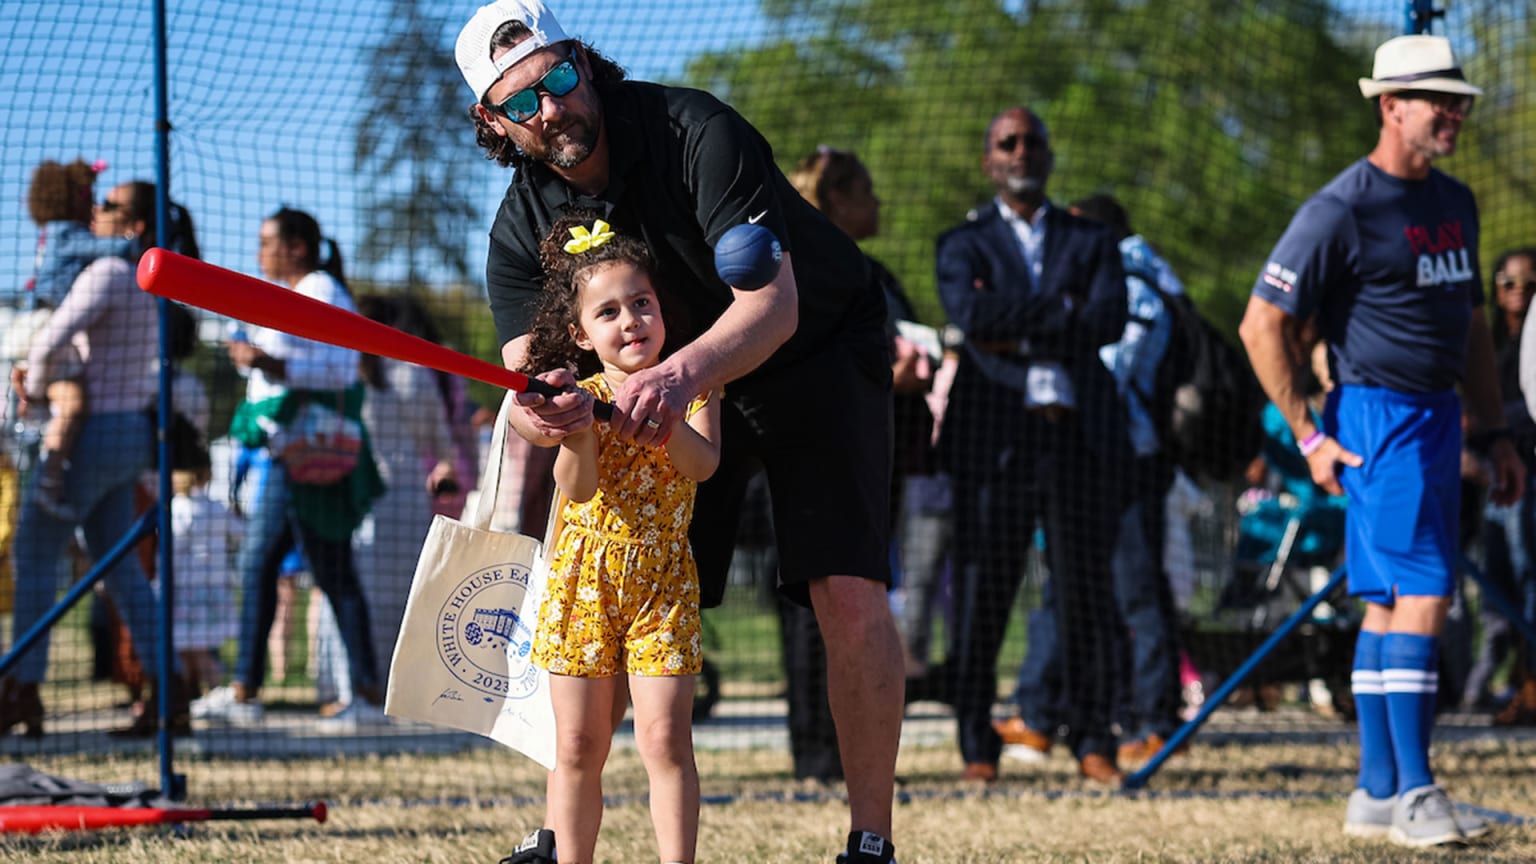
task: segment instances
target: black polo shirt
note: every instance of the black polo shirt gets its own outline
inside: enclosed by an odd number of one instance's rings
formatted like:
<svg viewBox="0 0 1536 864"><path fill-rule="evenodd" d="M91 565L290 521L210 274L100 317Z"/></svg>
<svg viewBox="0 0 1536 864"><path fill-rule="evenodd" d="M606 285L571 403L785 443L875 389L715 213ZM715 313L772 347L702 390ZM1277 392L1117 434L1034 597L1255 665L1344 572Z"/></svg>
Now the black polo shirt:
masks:
<svg viewBox="0 0 1536 864"><path fill-rule="evenodd" d="M817 353L832 342L863 343L884 351L884 299L857 245L800 196L776 166L768 142L733 109L703 91L626 81L596 85L603 105L610 158L610 187L594 197L573 189L542 163L517 170L492 226L487 267L487 294L502 344L528 332L543 281L537 248L553 223L569 208L601 211L616 231L644 238L657 264L657 291L670 326L668 348L680 347L707 329L733 300L731 289L715 274L713 247L725 230L751 220L770 229L793 255L799 302L799 325L795 334L758 371L765 371Z"/></svg>

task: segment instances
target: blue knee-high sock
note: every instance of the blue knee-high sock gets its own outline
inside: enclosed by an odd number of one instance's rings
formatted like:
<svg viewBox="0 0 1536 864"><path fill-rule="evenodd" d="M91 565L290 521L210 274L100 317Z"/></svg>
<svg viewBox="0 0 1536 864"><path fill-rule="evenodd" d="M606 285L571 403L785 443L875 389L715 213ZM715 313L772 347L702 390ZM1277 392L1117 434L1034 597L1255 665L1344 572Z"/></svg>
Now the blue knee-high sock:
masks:
<svg viewBox="0 0 1536 864"><path fill-rule="evenodd" d="M1385 634L1361 630L1358 635L1352 675L1352 690L1355 701L1361 753L1358 786L1366 790L1373 798L1386 799L1397 793L1397 771L1386 697L1382 682L1381 646Z"/></svg>
<svg viewBox="0 0 1536 864"><path fill-rule="evenodd" d="M1381 651L1383 688L1386 692L1387 711L1397 772L1397 789L1399 793L1433 783L1428 755L1438 688L1438 644L1437 637L1402 633L1389 633L1382 640Z"/></svg>

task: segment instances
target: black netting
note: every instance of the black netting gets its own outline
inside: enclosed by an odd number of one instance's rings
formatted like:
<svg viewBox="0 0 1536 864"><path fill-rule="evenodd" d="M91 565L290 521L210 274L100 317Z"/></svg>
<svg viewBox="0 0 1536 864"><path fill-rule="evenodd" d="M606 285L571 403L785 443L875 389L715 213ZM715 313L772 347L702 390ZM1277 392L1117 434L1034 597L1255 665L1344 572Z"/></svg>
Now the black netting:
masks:
<svg viewBox="0 0 1536 864"><path fill-rule="evenodd" d="M1231 346L1252 284L1298 204L1375 142L1375 123L1355 81L1370 70L1373 46L1405 28L1401 1L1125 2L844 0L668 3L562 4L563 26L641 79L706 88L739 110L770 141L780 168L829 179L849 153L867 167L881 215L862 247L887 269L911 303L904 317L930 328L932 370L968 335L948 330L936 278L936 239L993 200L982 162L992 118L1008 106L1029 105L1046 126L1055 158L1048 194L1057 207L1109 193L1182 283L1194 308ZM1002 454L986 435L936 454L925 421L899 422L895 552L899 583L891 598L908 652L911 746L953 748L956 680L979 685L999 718L1010 716L1016 672L1055 651L1063 725L1085 711L1112 718L1127 738L1141 731L1126 709L1138 682L1134 654L1104 634L1119 622L1107 573L1063 591L1064 569L1105 566L1117 519L1102 506L1110 480L1133 476L1149 484L1145 578L1183 660L1163 707L1174 719L1217 685L1341 562L1337 503L1296 494L1280 462L1192 477L1118 463L1106 436L1047 466L1049 483L1019 466L1039 453ZM488 230L511 174L482 157L465 110L472 99L452 59L452 43L473 3L172 3L167 22L171 199L188 213L203 260L256 277L262 224L284 207L311 213L338 248L352 299L367 314L484 360L501 359L483 282ZM460 796L541 792L542 773L481 739L405 723L326 726L330 705L347 698L346 653L325 632L313 556L285 564L259 718L235 724L198 717L175 758L197 800L363 795ZM0 198L14 202L0 225L0 315L7 316L7 364L26 358L40 227L26 208L35 170L44 160L102 162L89 195L116 206L132 181L155 179L153 29L149 2L54 3L19 0L1 5ZM696 714L701 748L770 752L776 775L835 776L825 709L814 697L824 661L806 613L778 603L768 501L749 494L723 606L704 614L707 673ZM338 555L350 546L364 591L377 593L376 617L398 614L431 513L456 513L475 483L499 389L384 363L372 418L389 489ZM53 629L41 694L43 738L19 736L36 712L19 714L0 751L56 773L100 780L157 773L152 744L110 738L152 695L152 677L122 626L123 591L92 592ZM1468 182L1480 200L1483 274L1503 250L1528 243L1532 217L1531 15L1516 4L1463 0L1435 28L1451 37L1469 79L1486 89L1446 170ZM208 503L252 508L263 465L246 466L229 431L247 383L230 359L237 323L199 311L177 398L207 442ZM97 506L79 474L121 472L102 531L151 506L156 485L129 477L149 445L146 421L113 420L154 366L138 362L83 393L87 427L64 475L62 505ZM1334 595L1252 680L1259 702L1323 700L1345 712L1355 605ZM4 523L0 604L52 596L35 574L56 572L61 593L111 532L24 544L11 509ZM237 622L245 603L232 543L201 563L217 582L195 588L209 650L197 692L224 684L238 667ZM48 415L20 415L14 394L7 413L0 507L47 475L39 458ZM503 524L540 536L550 468L526 454L530 466L508 498ZM1036 486L1009 489L992 533L978 533L963 484L1015 476ZM479 748L486 755L450 777L400 761ZM955 668L982 619L997 660ZM967 564L1002 573L969 599L956 587ZM155 562L148 540L126 558L119 585ZM46 546L28 585L12 578L19 554ZM1468 598L1461 682L1472 662L1476 591ZM441 456L457 475L432 496L425 484ZM917 418L935 401L916 394L901 402ZM1052 648L1041 627L1076 621ZM1230 439L1252 433L1251 418L1234 417ZM392 643L385 628L375 650L382 671ZM1480 517L1481 490L1469 488L1468 520ZM986 415L985 392L976 390L966 410ZM711 781L741 789L752 776Z"/></svg>

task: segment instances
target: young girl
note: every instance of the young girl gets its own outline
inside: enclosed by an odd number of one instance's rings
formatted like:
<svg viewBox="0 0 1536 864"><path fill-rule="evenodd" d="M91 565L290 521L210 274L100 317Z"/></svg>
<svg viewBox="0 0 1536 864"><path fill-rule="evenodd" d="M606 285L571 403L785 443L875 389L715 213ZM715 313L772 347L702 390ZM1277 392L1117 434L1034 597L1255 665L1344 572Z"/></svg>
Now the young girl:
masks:
<svg viewBox="0 0 1536 864"><path fill-rule="evenodd" d="M216 654L223 644L237 636L232 552L243 533L243 522L226 507L206 494L210 465L206 449L198 447L187 468L172 470L173 497L171 504L172 530L174 539L175 619L177 646L188 691L195 696L222 679L222 669Z"/></svg>
<svg viewBox="0 0 1536 864"><path fill-rule="evenodd" d="M687 538L697 484L713 474L719 462L719 394L703 394L689 406L688 418L662 447L644 447L614 439L603 424L564 437L554 464L564 526L553 542L548 589L542 604L533 661L550 671L557 732L557 766L549 780L549 814L563 864L592 861L602 812L601 773L610 748L616 703L623 698L625 674L634 709L637 746L647 770L653 824L662 862L692 862L698 837L699 787L691 740L692 692L701 661L698 575ZM628 375L659 363L667 333L651 278L653 264L643 242L613 233L606 224L585 214L558 221L540 249L546 276L542 306L535 319L525 369L575 368L582 391L609 402Z"/></svg>

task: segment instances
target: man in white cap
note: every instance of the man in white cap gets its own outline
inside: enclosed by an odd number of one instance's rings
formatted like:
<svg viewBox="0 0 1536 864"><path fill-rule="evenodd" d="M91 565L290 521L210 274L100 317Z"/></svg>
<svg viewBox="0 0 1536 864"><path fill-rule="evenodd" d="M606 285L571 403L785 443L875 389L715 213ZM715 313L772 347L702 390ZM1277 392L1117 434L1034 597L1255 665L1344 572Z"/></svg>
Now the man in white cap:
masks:
<svg viewBox="0 0 1536 864"><path fill-rule="evenodd" d="M737 512L747 480L761 464L770 485L780 557L781 592L814 609L827 646L829 695L847 781L852 831L840 860L855 864L891 863L891 812L903 697L903 668L899 639L888 605L891 389L882 293L858 247L799 195L775 165L769 144L735 111L704 92L624 80L624 72L588 46L569 38L542 0L500 0L479 8L457 38L456 60L475 97L470 109L478 142L497 163L517 168L491 229L487 290L507 367L520 368L543 281L538 246L553 223L568 209L597 210L616 232L644 238L656 263L655 283L679 337L660 365L630 375L615 394L611 429L616 438L645 446L664 442L694 396L725 386L721 468L699 490L690 538L699 569L702 605L718 605L735 536ZM782 244L782 263L775 280L753 291L725 284L715 271L713 248L727 230L745 222L767 227ZM590 398L571 392L551 399L519 393L511 425L527 440L547 447L593 423ZM567 853L561 813L550 814L562 859L582 860L587 839ZM525 370L558 387L575 384L569 370Z"/></svg>
<svg viewBox="0 0 1536 864"><path fill-rule="evenodd" d="M1361 93L1375 104L1381 127L1376 147L1309 199L1295 215L1253 288L1240 333L1259 379L1290 425L1316 482L1332 493L1348 492L1346 561L1350 591L1367 603L1352 674L1359 724L1361 763L1357 787L1350 796L1343 829L1352 836L1386 836L1406 846L1429 846L1469 839L1487 831L1484 820L1457 812L1430 772L1428 753L1437 693L1438 641L1450 603L1458 546L1462 404L1456 386L1465 393L1469 418L1468 446L1487 454L1495 465L1494 500L1510 504L1522 495L1525 476L1504 424L1490 332L1483 314L1477 253L1479 224L1473 195L1465 185L1432 167L1432 161L1450 155L1479 89L1467 83L1444 37L1418 35L1393 38L1377 48L1372 78L1359 80ZM1335 382L1320 423L1308 410L1295 375L1299 324L1315 317Z"/></svg>

